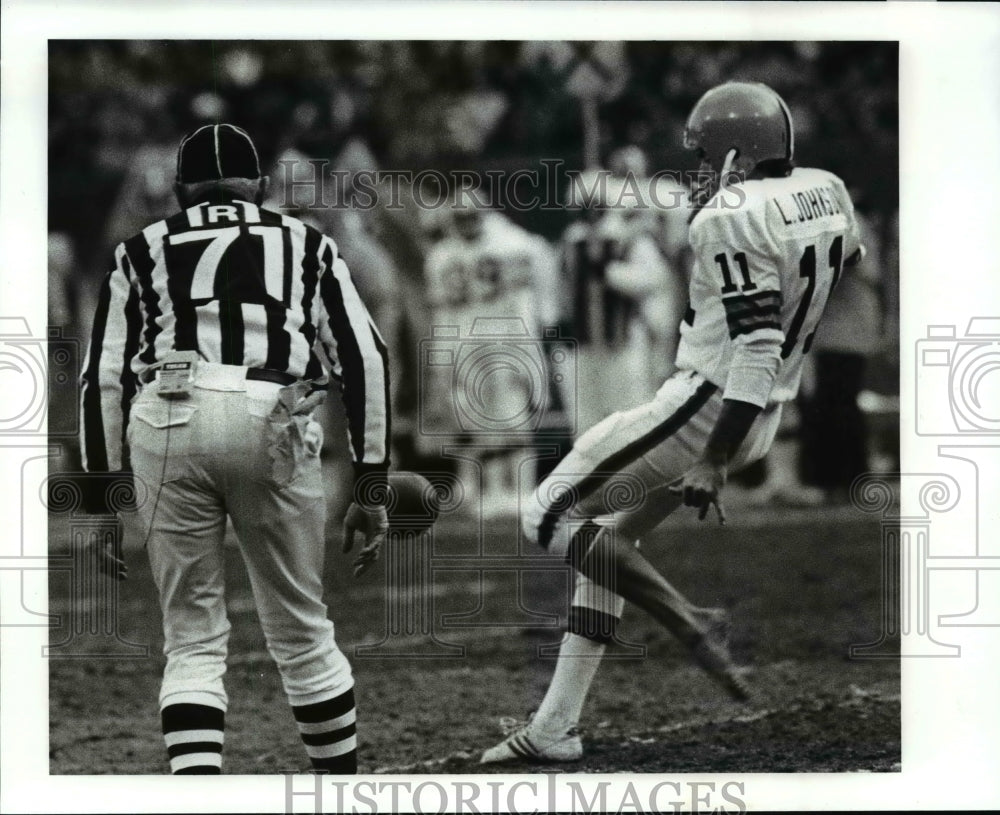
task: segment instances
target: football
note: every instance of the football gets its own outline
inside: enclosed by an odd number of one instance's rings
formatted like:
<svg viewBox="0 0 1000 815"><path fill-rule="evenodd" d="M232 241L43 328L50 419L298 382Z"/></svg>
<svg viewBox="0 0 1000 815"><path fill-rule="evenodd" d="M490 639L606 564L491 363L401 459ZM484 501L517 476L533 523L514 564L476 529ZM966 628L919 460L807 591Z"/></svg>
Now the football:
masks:
<svg viewBox="0 0 1000 815"><path fill-rule="evenodd" d="M422 531L431 527L435 522L440 512L441 496L440 488L431 483L427 478L418 473L410 471L395 471L388 474L388 484L390 493L387 503L388 516L391 528L412 531Z"/></svg>

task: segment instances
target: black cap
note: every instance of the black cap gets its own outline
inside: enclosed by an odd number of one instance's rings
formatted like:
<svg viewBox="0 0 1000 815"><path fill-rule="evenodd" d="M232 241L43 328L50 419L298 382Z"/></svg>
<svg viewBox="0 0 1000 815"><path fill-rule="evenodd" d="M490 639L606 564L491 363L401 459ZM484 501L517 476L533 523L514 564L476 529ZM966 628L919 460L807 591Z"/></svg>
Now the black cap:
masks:
<svg viewBox="0 0 1000 815"><path fill-rule="evenodd" d="M177 181L184 184L219 180L225 178L239 178L256 179L261 176L257 152L252 140L244 130L231 124L204 125L186 136L180 144L177 161Z"/></svg>

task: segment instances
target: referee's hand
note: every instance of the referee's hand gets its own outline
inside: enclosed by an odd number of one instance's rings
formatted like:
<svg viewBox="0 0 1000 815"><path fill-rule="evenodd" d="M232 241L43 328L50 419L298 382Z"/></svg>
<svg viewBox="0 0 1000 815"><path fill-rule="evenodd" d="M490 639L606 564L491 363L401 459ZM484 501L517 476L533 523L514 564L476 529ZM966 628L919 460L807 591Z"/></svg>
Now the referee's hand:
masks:
<svg viewBox="0 0 1000 815"><path fill-rule="evenodd" d="M122 550L124 527L122 520L119 516L116 520L117 524L117 532L112 542L93 540L88 543L88 556L95 558L97 568L100 573L117 581L123 581L127 579L128 573L127 567L122 556Z"/></svg>
<svg viewBox="0 0 1000 815"><path fill-rule="evenodd" d="M387 512L385 506L364 506L353 501L347 511L344 521L344 536L343 551L346 553L351 551L354 545L355 531L364 534L365 544L353 562L353 575L358 578L378 560L380 551L389 529Z"/></svg>

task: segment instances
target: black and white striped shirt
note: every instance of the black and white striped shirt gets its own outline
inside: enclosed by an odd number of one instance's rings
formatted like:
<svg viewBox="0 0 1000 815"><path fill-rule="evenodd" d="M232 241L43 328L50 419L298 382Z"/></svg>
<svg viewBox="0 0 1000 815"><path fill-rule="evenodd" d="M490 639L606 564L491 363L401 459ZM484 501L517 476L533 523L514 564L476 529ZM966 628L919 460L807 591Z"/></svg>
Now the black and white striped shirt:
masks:
<svg viewBox="0 0 1000 815"><path fill-rule="evenodd" d="M573 337L583 346L619 347L626 343L630 324L638 316L638 308L634 300L618 292L607 283L607 270L610 264L624 259L627 248L623 240L602 221L592 225L579 220L568 227L562 238L561 278L573 297L571 319Z"/></svg>
<svg viewBox="0 0 1000 815"><path fill-rule="evenodd" d="M341 382L356 473L387 468L390 412L386 347L358 294L333 240L293 217L265 210L240 199L221 204L204 202L154 224L116 247L113 267L103 282L89 349L81 379L81 443L84 467L91 472L120 470L131 401L137 390L139 373L171 351L196 351L208 362L263 368L322 383L329 374Z"/></svg>

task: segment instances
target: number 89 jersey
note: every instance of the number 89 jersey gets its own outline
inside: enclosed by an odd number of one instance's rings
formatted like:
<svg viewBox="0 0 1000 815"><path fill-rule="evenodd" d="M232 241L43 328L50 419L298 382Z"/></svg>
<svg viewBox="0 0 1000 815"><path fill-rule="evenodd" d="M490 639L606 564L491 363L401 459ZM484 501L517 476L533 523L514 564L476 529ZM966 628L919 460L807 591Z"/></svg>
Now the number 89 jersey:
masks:
<svg viewBox="0 0 1000 815"><path fill-rule="evenodd" d="M532 332L552 309L547 301L554 299L546 289L552 285L555 260L550 248L543 238L527 232L497 212L482 212L482 233L477 237L466 240L456 235L445 238L432 249L424 263L428 299L436 311L435 318L457 323L466 334L477 317L519 317Z"/></svg>
<svg viewBox="0 0 1000 815"><path fill-rule="evenodd" d="M787 177L746 181L716 194L692 220L689 237L696 259L689 290L690 305L682 324L677 367L698 372L724 390L724 397L763 406L796 398L804 354L808 351L830 294L845 266L857 261L862 252L852 204L842 181L831 173L816 169L797 168Z"/></svg>

